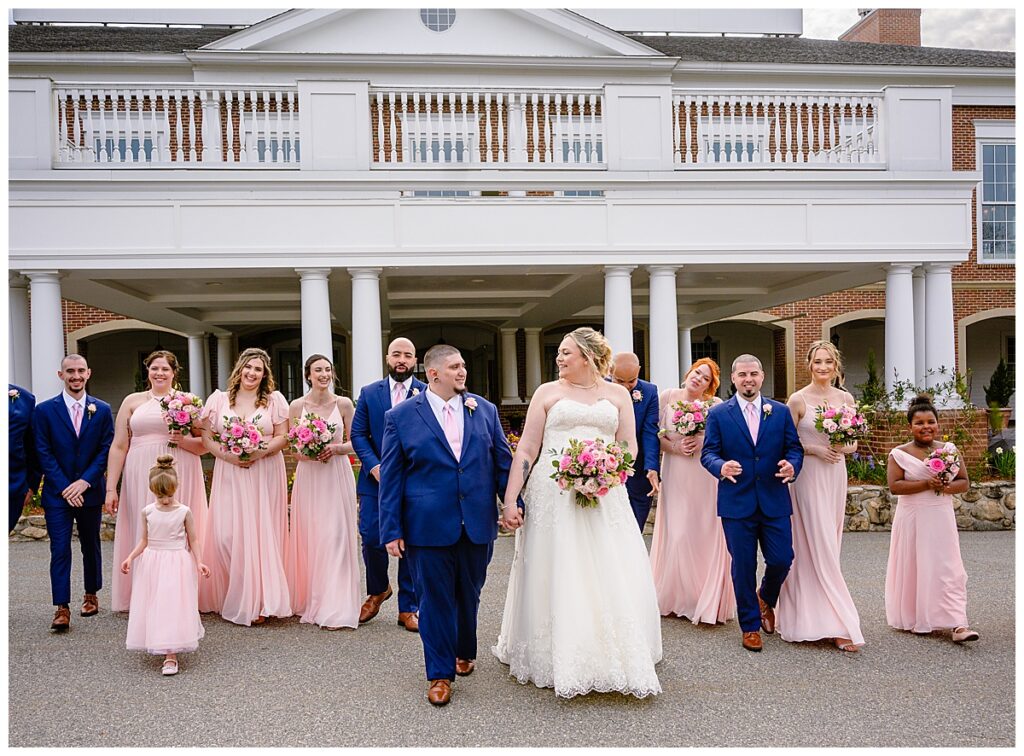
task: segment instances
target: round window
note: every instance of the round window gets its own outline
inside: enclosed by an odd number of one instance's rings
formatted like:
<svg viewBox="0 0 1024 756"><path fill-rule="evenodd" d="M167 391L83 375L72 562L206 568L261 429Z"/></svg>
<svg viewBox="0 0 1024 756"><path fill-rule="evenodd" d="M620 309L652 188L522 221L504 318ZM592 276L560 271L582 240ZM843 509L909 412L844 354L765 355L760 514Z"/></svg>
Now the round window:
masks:
<svg viewBox="0 0 1024 756"><path fill-rule="evenodd" d="M456 16L456 9L421 9L420 14L423 24L429 29L436 32L442 32L448 30L454 23Z"/></svg>

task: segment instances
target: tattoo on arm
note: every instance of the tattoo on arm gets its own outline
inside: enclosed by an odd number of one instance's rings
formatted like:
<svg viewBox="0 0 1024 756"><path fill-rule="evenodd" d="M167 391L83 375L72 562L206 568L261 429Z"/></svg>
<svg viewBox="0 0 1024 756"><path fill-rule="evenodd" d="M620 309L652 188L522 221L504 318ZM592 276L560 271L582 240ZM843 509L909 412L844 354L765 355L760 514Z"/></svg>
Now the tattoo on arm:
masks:
<svg viewBox="0 0 1024 756"><path fill-rule="evenodd" d="M531 468L531 464L527 460L523 460L522 462L523 482L524 487L530 475Z"/></svg>

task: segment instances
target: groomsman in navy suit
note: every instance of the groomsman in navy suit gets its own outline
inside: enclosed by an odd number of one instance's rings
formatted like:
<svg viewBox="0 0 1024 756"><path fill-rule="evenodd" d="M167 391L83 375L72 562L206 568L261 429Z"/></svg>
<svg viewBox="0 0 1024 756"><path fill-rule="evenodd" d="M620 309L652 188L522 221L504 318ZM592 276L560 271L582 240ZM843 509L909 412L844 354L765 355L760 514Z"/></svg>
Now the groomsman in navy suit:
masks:
<svg viewBox="0 0 1024 756"><path fill-rule="evenodd" d="M9 532L14 529L25 506L38 488L41 476L36 453L33 430L32 417L35 406L35 397L28 390L13 384L9 384L8 420L9 426Z"/></svg>
<svg viewBox="0 0 1024 756"><path fill-rule="evenodd" d="M380 535L379 514L379 486L381 462L381 444L384 432L384 416L387 411L426 389L426 385L415 378L416 348L408 338L397 338L389 345L386 357L389 374L386 378L363 387L358 397L350 435L354 449L361 462L362 467L357 486L359 501L359 522L368 596L361 609L359 623L365 623L377 615L383 602L393 594L388 575L388 553ZM398 624L411 632L419 632L418 605L414 579L408 559L399 561L398 578Z"/></svg>
<svg viewBox="0 0 1024 756"><path fill-rule="evenodd" d="M762 645L759 628L770 634L775 630L774 608L793 559L790 492L787 485L800 473L804 452L787 405L760 396L764 373L758 357L747 354L735 358L730 376L738 392L727 401L714 407L707 416L701 463L719 481L717 507L732 562L732 576L743 647L751 651L761 651ZM757 553L758 543L764 556L765 571L760 590L756 589Z"/></svg>
<svg viewBox="0 0 1024 756"><path fill-rule="evenodd" d="M631 393L636 424L637 450L634 475L627 480L626 486L631 506L642 534L650 512L653 496L660 491L660 448L658 435L659 415L658 387L652 383L639 379L640 365L638 357L633 353L618 353L613 356L612 379Z"/></svg>
<svg viewBox="0 0 1024 756"><path fill-rule="evenodd" d="M450 345L436 345L424 356L429 388L386 413L380 491L381 538L391 555L413 563L420 606L420 634L424 650L429 703L441 707L450 701L452 680L473 673L477 648L477 620L480 596L497 533L500 499L507 485L512 456L494 404L465 391L466 367L459 351Z"/></svg>
<svg viewBox="0 0 1024 756"><path fill-rule="evenodd" d="M70 629L70 601L72 554L72 527L76 523L83 560L85 594L80 616L93 616L100 610L97 595L102 586L100 526L105 493L104 478L108 454L114 432L112 412L108 404L86 393L86 384L91 374L85 358L73 353L63 359L58 374L65 386L61 394L38 404L33 415L36 449L43 474L43 486L41 500L50 540L50 577L53 603L57 607L51 629L60 632Z"/></svg>

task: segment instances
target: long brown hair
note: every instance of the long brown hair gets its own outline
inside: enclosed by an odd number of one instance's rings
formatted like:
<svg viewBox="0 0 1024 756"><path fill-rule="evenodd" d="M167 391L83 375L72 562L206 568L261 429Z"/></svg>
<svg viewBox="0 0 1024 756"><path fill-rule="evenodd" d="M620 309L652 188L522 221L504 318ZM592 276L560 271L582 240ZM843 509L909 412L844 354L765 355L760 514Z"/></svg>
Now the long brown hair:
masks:
<svg viewBox="0 0 1024 756"><path fill-rule="evenodd" d="M271 369L271 359L267 352L260 348L250 347L241 352L227 382L229 401L230 406L234 406L240 386L242 369L251 359L258 358L264 363L264 374L257 391L256 407L266 407L271 393L276 390L276 384Z"/></svg>
<svg viewBox="0 0 1024 756"><path fill-rule="evenodd" d="M148 370L152 362L159 358L164 358L173 372L172 381L172 388L178 387L178 378L180 370L180 365L176 356L173 352L166 350L154 350L143 360L143 364L147 370L147 375L146 382L148 388L152 388L149 381L148 374Z"/></svg>
<svg viewBox="0 0 1024 756"><path fill-rule="evenodd" d="M809 373L816 351L820 349L824 350L833 358L835 365L834 375L829 384L845 390L843 364L841 354L834 344L830 341L826 340L819 340L812 343L807 351L806 362Z"/></svg>

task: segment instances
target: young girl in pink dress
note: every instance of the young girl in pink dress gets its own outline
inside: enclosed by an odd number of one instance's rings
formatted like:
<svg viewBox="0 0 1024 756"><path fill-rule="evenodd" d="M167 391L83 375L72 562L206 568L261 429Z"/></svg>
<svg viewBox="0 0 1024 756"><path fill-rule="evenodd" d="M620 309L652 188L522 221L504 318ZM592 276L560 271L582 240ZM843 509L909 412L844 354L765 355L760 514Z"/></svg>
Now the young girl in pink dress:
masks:
<svg viewBox="0 0 1024 756"><path fill-rule="evenodd" d="M663 452L661 490L657 509L650 557L659 607L662 615L674 615L690 619L692 623L723 623L735 617L736 606L731 577L731 562L716 505L718 482L699 463L704 433L686 436L670 431L662 435L660 445ZM695 361L684 377L681 388L663 391L660 398L662 428L668 429L673 403L682 400L707 402L709 407L722 401L715 396L719 385L719 368L713 360L703 358Z"/></svg>
<svg viewBox="0 0 1024 756"><path fill-rule="evenodd" d="M935 630L952 629L951 639L958 643L978 640L980 635L969 627L966 610L966 575L961 558L952 495L966 492L970 486L965 465L961 459L959 473L945 484L924 462L934 449L941 445L936 411L928 395L920 395L911 402L907 415L913 440L892 450L888 458L887 471L889 488L898 498L892 524L890 550L886 572L885 599L887 623L892 627L920 634L927 634Z"/></svg>
<svg viewBox="0 0 1024 756"><path fill-rule="evenodd" d="M175 499L178 483L172 455L161 455L149 473L150 489L156 500L142 508L139 542L120 565L120 572L127 576L131 571L132 587L126 645L129 650L141 650L153 655L165 655L161 674L173 675L178 673L177 653L195 651L204 633L198 610L198 575L209 576L209 570L202 560L193 516L188 507ZM131 563L139 556L133 570Z"/></svg>
<svg viewBox="0 0 1024 756"><path fill-rule="evenodd" d="M138 541L141 510L152 500L149 489L149 471L154 459L165 454L173 456L179 479L180 498L191 510L197 533L200 539L204 531L207 512L207 496L200 456L205 453L202 437L182 434L181 430L170 431L162 415L160 400L173 392L179 371L179 362L171 351L157 350L145 358L149 390L128 395L122 402L115 423L115 434L108 457L106 483L105 512L117 516L113 550L113 563L118 566ZM114 568L111 583L111 610L116 611L129 611L132 579Z"/></svg>
<svg viewBox="0 0 1024 756"><path fill-rule="evenodd" d="M858 613L841 571L840 558L848 479L844 456L857 450L856 442L842 447L832 446L827 435L815 428L815 414L819 407L856 406L855 399L841 387L842 363L840 354L831 341L814 341L807 354L807 364L812 382L789 397L788 405L805 452L802 471L790 488L793 505L792 527L794 559L775 608L776 628L783 640L794 642L830 638L838 649L855 654L864 643Z"/></svg>
<svg viewBox="0 0 1024 756"><path fill-rule="evenodd" d="M359 584L359 557L356 497L353 472L348 456L353 446L346 440L354 413L354 404L349 398L336 396L332 390L335 380L332 363L324 355L314 354L306 360L304 373L310 392L291 403L289 414L290 429L309 413L335 426L333 438L315 460L300 452L291 495L290 520L286 566L293 611L301 616L300 622L315 624L327 630L357 627L361 603Z"/></svg>
<svg viewBox="0 0 1024 756"><path fill-rule="evenodd" d="M206 426L202 432L206 448L216 457L211 492L207 530L204 537L204 552L210 566L211 578L200 590L200 611L216 611L227 621L246 626L262 624L268 616L289 617L292 613L284 563L287 532L287 484L283 450L287 444L288 405L282 394L276 390L268 353L258 348L248 348L241 353L229 378L227 392L215 391L206 402L202 416ZM259 427L266 446L244 459L221 448L213 433L225 433L225 418L235 417Z"/></svg>

